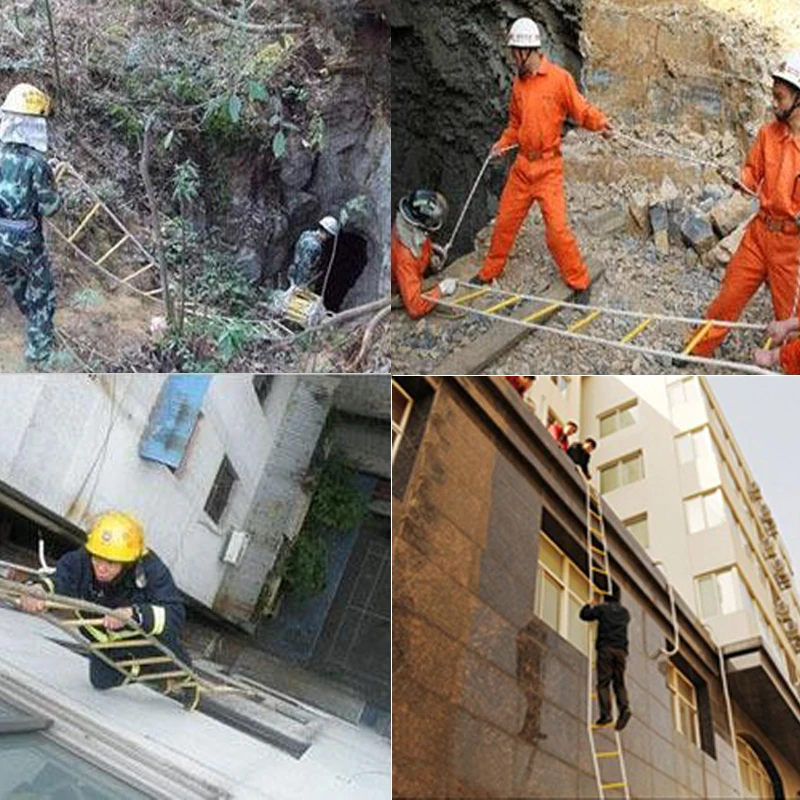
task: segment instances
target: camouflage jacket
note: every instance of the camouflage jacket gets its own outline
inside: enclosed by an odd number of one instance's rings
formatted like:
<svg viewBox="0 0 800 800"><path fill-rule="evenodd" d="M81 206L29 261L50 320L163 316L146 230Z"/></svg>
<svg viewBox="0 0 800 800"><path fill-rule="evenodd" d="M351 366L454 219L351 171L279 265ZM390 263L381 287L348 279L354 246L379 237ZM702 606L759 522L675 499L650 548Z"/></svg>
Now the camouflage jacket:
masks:
<svg viewBox="0 0 800 800"><path fill-rule="evenodd" d="M307 230L301 234L295 246L293 262L289 269L289 278L297 285L306 285L314 276L319 264L323 251L323 245L315 230Z"/></svg>
<svg viewBox="0 0 800 800"><path fill-rule="evenodd" d="M0 217L15 220L21 220L54 215L61 205L61 198L56 187L53 173L44 156L33 148L18 144L0 144Z"/></svg>

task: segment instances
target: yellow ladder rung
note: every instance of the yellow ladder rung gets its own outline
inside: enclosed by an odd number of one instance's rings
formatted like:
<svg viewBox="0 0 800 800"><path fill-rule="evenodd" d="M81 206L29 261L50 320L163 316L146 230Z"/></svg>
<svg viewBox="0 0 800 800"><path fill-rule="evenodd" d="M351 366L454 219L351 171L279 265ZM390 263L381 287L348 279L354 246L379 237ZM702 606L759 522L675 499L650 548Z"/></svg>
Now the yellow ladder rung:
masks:
<svg viewBox="0 0 800 800"><path fill-rule="evenodd" d="M104 616L95 618L62 620L59 621L61 625L72 627L73 626L80 627L89 625L90 626L102 626L105 620Z"/></svg>
<svg viewBox="0 0 800 800"><path fill-rule="evenodd" d="M66 162L61 162L54 173L54 180L57 184L60 181L64 174L67 170L69 166Z"/></svg>
<svg viewBox="0 0 800 800"><path fill-rule="evenodd" d="M492 306L483 312L487 314L492 314L509 306L514 304L519 301L523 297L520 295L515 295Z"/></svg>
<svg viewBox="0 0 800 800"><path fill-rule="evenodd" d="M521 320L524 323L534 322L552 312L563 306L563 302L555 302L529 315Z"/></svg>
<svg viewBox="0 0 800 800"><path fill-rule="evenodd" d="M130 235L126 233L118 242L114 245L99 259L95 262L98 266L102 264L121 247L130 239Z"/></svg>
<svg viewBox="0 0 800 800"><path fill-rule="evenodd" d="M602 574L608 575L608 571L605 570L597 567L592 567L593 571Z"/></svg>
<svg viewBox="0 0 800 800"><path fill-rule="evenodd" d="M164 663L174 663L174 658L167 656L159 656L155 657L152 657L119 661L114 662L120 667L125 667L137 665Z"/></svg>
<svg viewBox="0 0 800 800"><path fill-rule="evenodd" d="M623 344L628 343L631 341L642 332L653 322L653 318L647 318L641 322L624 336L619 342Z"/></svg>
<svg viewBox="0 0 800 800"><path fill-rule="evenodd" d="M627 786L626 782L614 782L616 783L603 784L602 787L604 790L608 789L621 788Z"/></svg>
<svg viewBox="0 0 800 800"><path fill-rule="evenodd" d="M597 753L596 756L598 758L605 758L616 757L620 755L619 751L611 751L607 752Z"/></svg>
<svg viewBox="0 0 800 800"><path fill-rule="evenodd" d="M613 727L614 723L613 721L602 725L592 724L592 729L606 729L612 727Z"/></svg>
<svg viewBox="0 0 800 800"><path fill-rule="evenodd" d="M591 693L590 696L590 698L597 698L597 693Z"/></svg>
<svg viewBox="0 0 800 800"><path fill-rule="evenodd" d="M145 639L119 639L107 642L97 642L89 644L88 646L90 650L101 649L108 649L124 647L153 646L153 642Z"/></svg>
<svg viewBox="0 0 800 800"><path fill-rule="evenodd" d="M570 332L576 332L587 326L603 313L599 310L593 310L592 312L568 326L566 330Z"/></svg>
<svg viewBox="0 0 800 800"><path fill-rule="evenodd" d="M772 343L772 337L767 337L762 348L767 350L771 349Z"/></svg>
<svg viewBox="0 0 800 800"><path fill-rule="evenodd" d="M590 527L590 532L594 534L599 534L599 537L604 537L604 531L600 529Z"/></svg>
<svg viewBox="0 0 800 800"><path fill-rule="evenodd" d="M184 670L174 670L176 671L171 671L141 675L137 677L137 681L147 681L180 676L184 676L188 680L192 678Z"/></svg>
<svg viewBox="0 0 800 800"><path fill-rule="evenodd" d="M157 265L153 262L151 262L146 265L123 279L122 278L122 283L129 283L137 277Z"/></svg>
<svg viewBox="0 0 800 800"><path fill-rule="evenodd" d="M492 290L488 286L468 293L454 300L453 302L455 305L459 305L468 301L482 296Z"/></svg>
<svg viewBox="0 0 800 800"><path fill-rule="evenodd" d="M101 209L102 205L100 202L96 202L72 234L67 239L67 241L72 244L77 237L85 228L97 212Z"/></svg>
<svg viewBox="0 0 800 800"><path fill-rule="evenodd" d="M157 289L151 290L144 293L149 296L153 296L161 293L162 291L162 287L158 287Z"/></svg>
<svg viewBox="0 0 800 800"><path fill-rule="evenodd" d="M705 338L708 332L714 323L714 320L708 320L692 338L688 344L682 352L682 355L689 355L700 342L701 340Z"/></svg>
<svg viewBox="0 0 800 800"><path fill-rule="evenodd" d="M605 555L607 551L604 549L597 548L593 546L591 547L592 551L593 551L602 555Z"/></svg>

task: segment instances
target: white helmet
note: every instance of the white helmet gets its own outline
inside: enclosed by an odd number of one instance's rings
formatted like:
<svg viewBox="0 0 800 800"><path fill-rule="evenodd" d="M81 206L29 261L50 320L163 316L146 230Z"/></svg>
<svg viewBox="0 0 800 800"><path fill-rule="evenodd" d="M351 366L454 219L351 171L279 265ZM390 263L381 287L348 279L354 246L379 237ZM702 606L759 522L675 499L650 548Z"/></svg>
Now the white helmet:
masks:
<svg viewBox="0 0 800 800"><path fill-rule="evenodd" d="M530 18L524 17L516 20L513 24L509 32L507 43L507 47L514 48L537 49L541 46L541 37L539 29L536 23Z"/></svg>
<svg viewBox="0 0 800 800"><path fill-rule="evenodd" d="M337 237L340 231L340 225L337 219L332 216L325 216L318 223L320 227L332 236Z"/></svg>
<svg viewBox="0 0 800 800"><path fill-rule="evenodd" d="M800 51L796 51L789 55L772 74L772 78L781 80L800 90Z"/></svg>

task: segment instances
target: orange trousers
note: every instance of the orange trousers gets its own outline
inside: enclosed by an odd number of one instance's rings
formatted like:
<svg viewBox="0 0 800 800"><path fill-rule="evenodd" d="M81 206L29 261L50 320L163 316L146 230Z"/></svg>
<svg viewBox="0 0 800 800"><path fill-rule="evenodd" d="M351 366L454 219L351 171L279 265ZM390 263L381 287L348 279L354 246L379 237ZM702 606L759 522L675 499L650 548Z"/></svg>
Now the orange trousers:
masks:
<svg viewBox="0 0 800 800"><path fill-rule="evenodd" d="M792 313L798 278L798 264L800 260L800 236L771 231L762 219L756 217L748 226L740 246L728 265L720 291L706 311L705 318L736 321L763 282L767 282L771 293L774 317L779 320L787 319ZM712 327L706 336L692 351L693 355L708 357L721 345L728 333L728 328Z"/></svg>
<svg viewBox="0 0 800 800"><path fill-rule="evenodd" d="M547 247L558 267L565 282L572 288L579 290L586 289L590 283L589 273L574 236L568 226L563 184L563 162L561 157L547 158L531 161L523 156L518 156L513 165L501 197L490 247L479 274L482 280L489 281L499 276L502 272L519 230L534 202L539 203L544 221Z"/></svg>

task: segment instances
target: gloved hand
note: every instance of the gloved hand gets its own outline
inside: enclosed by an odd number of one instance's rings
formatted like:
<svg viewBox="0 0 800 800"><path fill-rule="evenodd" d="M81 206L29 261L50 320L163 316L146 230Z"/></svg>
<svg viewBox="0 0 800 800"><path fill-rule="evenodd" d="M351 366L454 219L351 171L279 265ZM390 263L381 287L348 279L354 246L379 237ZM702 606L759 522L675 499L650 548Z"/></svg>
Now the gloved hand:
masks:
<svg viewBox="0 0 800 800"><path fill-rule="evenodd" d="M454 294L457 289L457 281L453 278L446 278L438 284L438 288L442 296L446 297Z"/></svg>
<svg viewBox="0 0 800 800"><path fill-rule="evenodd" d="M42 586L38 585L30 587L30 594L23 595L20 599L19 605L22 610L31 613L42 613L46 607L45 601L46 593Z"/></svg>
<svg viewBox="0 0 800 800"><path fill-rule="evenodd" d="M772 339L773 344L777 345L781 345L791 333L797 332L800 327L800 320L797 318L790 318L785 320L773 320L767 327L767 336Z"/></svg>

